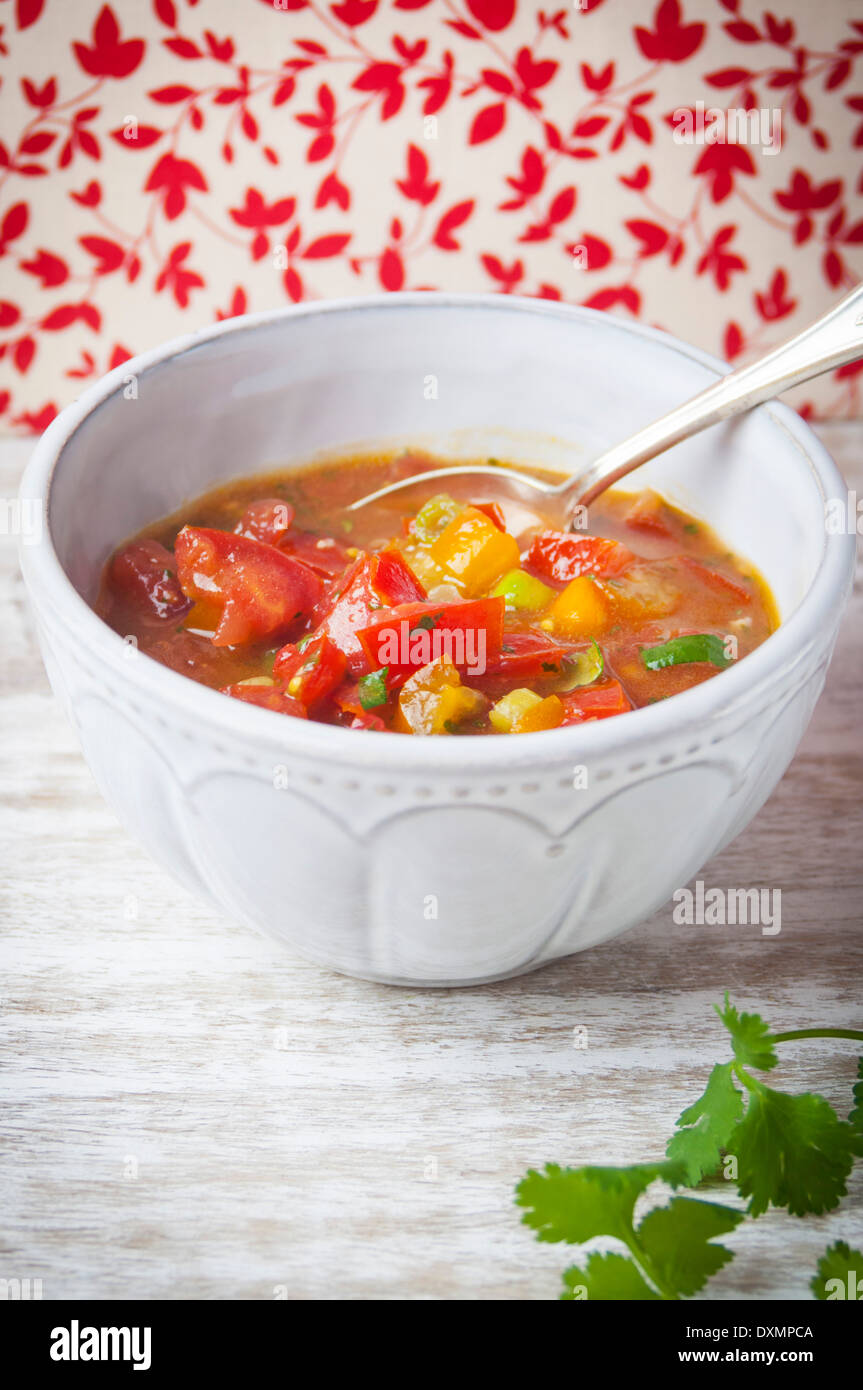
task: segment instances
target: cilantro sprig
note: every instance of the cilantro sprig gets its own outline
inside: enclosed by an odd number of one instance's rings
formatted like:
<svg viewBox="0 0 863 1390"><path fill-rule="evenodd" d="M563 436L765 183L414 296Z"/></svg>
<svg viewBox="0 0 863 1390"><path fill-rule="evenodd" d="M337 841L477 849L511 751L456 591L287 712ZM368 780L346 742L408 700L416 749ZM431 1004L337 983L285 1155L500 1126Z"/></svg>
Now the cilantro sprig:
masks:
<svg viewBox="0 0 863 1390"><path fill-rule="evenodd" d="M739 1012L725 994L724 1007L714 1007L731 1040L732 1059L714 1065L701 1096L681 1113L662 1162L616 1167L563 1168L550 1163L540 1172L530 1170L516 1189L516 1203L526 1209L522 1219L542 1241L582 1245L599 1237L618 1243L618 1250L592 1252L563 1273L563 1300L665 1300L692 1297L734 1254L717 1240L749 1217L757 1217L773 1205L799 1217L834 1209L844 1195L855 1156L863 1156L863 1057L859 1061L853 1108L847 1120L841 1120L827 1100L813 1092L794 1095L774 1089L753 1072L768 1073L778 1065L777 1045L815 1037L863 1040L863 1032L847 1029L808 1029L774 1033L759 1014ZM858 1275L863 1282L863 1256L840 1241L826 1252L810 1285L817 1298L842 1297L843 1278L851 1289ZM693 1188L719 1174L734 1184L746 1209L676 1194L665 1204L655 1204L636 1222L635 1205L660 1181L675 1194L679 1188Z"/></svg>

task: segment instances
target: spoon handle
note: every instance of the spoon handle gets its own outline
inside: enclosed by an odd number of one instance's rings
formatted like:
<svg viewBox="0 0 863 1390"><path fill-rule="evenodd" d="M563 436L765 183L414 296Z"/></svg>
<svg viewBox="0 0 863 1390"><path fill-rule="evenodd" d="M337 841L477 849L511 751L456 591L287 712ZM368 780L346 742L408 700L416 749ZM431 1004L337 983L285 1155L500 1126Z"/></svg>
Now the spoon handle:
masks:
<svg viewBox="0 0 863 1390"><path fill-rule="evenodd" d="M564 491L568 504L588 504L596 495L629 472L675 444L720 421L743 412L815 376L863 356L863 284L859 285L831 310L794 337L750 365L729 373L695 396L604 453Z"/></svg>

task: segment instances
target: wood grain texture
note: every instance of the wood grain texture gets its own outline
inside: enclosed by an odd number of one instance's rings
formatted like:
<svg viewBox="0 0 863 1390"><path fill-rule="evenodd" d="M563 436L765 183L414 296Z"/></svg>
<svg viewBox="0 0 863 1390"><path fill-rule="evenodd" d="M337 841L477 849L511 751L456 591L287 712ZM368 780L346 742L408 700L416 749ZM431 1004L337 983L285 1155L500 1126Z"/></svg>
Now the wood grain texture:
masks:
<svg viewBox="0 0 863 1390"><path fill-rule="evenodd" d="M725 1042L709 1008L725 989L781 1027L861 1024L863 828L860 692L863 687L863 593L855 593L821 702L790 771L751 827L700 875L709 886L782 888L782 932L770 939L750 927L680 927L667 908L624 937L515 981L460 991L393 990L328 974L214 914L174 884L123 832L98 794L50 692L30 630L12 542L0 536L0 816L3 1100L0 1124L0 1278L42 1278L44 1297L270 1299L281 1286L290 1298L544 1299L556 1297L567 1249L536 1244L512 1205L512 1187L529 1165L657 1159L680 1108L694 1098ZM727 1239L739 1256L710 1286L711 1297L804 1298L815 1261L831 1239L863 1240L863 1181L859 1176L839 1212L803 1222L774 1212ZM854 1067L853 1045L810 1042L784 1047L776 1084L821 1089L845 1111ZM863 497L863 425L832 425L819 432ZM0 447L0 497L13 494L28 445L5 440ZM577 1025L588 1028L587 1050L572 1046Z"/></svg>

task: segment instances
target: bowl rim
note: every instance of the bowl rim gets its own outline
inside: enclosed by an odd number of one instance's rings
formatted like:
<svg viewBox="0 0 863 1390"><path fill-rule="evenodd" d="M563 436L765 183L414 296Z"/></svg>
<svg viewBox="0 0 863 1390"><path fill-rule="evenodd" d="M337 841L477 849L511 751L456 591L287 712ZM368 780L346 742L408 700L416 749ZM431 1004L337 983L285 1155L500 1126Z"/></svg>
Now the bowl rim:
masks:
<svg viewBox="0 0 863 1390"><path fill-rule="evenodd" d="M514 312L590 324L662 345L722 376L730 365L662 330L584 307L514 295L410 291L309 302L238 316L171 339L120 364L65 407L38 440L22 478L19 496L41 502L41 529L37 543L19 545L21 569L38 611L46 599L69 637L81 640L95 662L103 662L123 685L140 686L166 710L175 709L196 723L249 744L264 743L288 755L372 771L441 775L502 772L582 763L630 753L634 747L703 728L737 704L748 690L775 682L805 646L831 627L854 574L855 536L826 530L817 569L795 612L759 647L737 665L667 701L633 711L628 719L601 721L503 739L469 735L453 739L411 738L385 730L367 738L348 728L290 718L222 695L142 654L130 663L127 644L88 604L69 579L54 548L50 522L51 488L66 445L77 429L133 375L138 376L228 335L248 333L282 320L341 313L471 310ZM773 402L758 407L790 438L825 502L828 497L847 496L847 487L829 453L799 415L787 405Z"/></svg>

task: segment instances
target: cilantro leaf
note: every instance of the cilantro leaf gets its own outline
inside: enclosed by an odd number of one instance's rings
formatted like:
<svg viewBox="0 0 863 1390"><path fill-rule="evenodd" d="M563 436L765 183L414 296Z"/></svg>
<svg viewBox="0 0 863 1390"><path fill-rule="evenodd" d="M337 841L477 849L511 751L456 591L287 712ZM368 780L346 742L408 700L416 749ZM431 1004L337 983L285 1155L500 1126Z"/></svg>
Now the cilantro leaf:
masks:
<svg viewBox="0 0 863 1390"><path fill-rule="evenodd" d="M714 1006L719 1017L731 1035L733 1050L736 1058L742 1065L751 1066L763 1071L772 1069L779 1061L772 1044L769 1026L758 1014L739 1013L735 1006L729 1003L727 992L724 1001L724 1010Z"/></svg>
<svg viewBox="0 0 863 1390"><path fill-rule="evenodd" d="M845 1180L852 1167L855 1144L854 1130L848 1122L840 1120L828 1102L817 1094L788 1095L749 1078L748 1083L749 1098L744 1118L735 1126L727 1147L738 1159L738 1187L742 1196L750 1198L748 1210L755 1217L771 1206L786 1207L792 1215L820 1214L835 1207L846 1191Z"/></svg>
<svg viewBox="0 0 863 1390"><path fill-rule="evenodd" d="M809 1284L816 1300L826 1301L851 1298L860 1302L858 1290L863 1284L863 1253L848 1246L846 1242L840 1240L828 1248L818 1263L816 1272Z"/></svg>
<svg viewBox="0 0 863 1390"><path fill-rule="evenodd" d="M595 1301L639 1301L658 1300L661 1296L648 1285L635 1263L627 1257L613 1253L602 1254L592 1253L583 1269L573 1265L563 1273L564 1292L560 1296L562 1301L579 1301L583 1299Z"/></svg>
<svg viewBox="0 0 863 1390"><path fill-rule="evenodd" d="M542 1173L530 1169L516 1189L516 1204L527 1208L522 1222L536 1231L539 1241L581 1243L599 1235L613 1235L624 1241L631 1235L633 1211L636 1199L655 1179L662 1178L677 1184L682 1178L683 1172L666 1162L618 1167L563 1168L555 1164L547 1164Z"/></svg>
<svg viewBox="0 0 863 1390"><path fill-rule="evenodd" d="M723 1246L712 1243L713 1237L732 1231L744 1218L744 1213L719 1204L686 1197L676 1197L666 1206L651 1210L638 1227L636 1234L638 1243L650 1260L649 1272L654 1271L664 1290L677 1296L689 1296L701 1289L708 1279L733 1258L733 1252Z"/></svg>
<svg viewBox="0 0 863 1390"><path fill-rule="evenodd" d="M722 1150L726 1148L733 1128L743 1113L743 1098L733 1081L733 1063L714 1065L702 1096L678 1116L678 1129L665 1148L668 1159L682 1163L686 1170L688 1184L694 1186L706 1175L714 1172L718 1166Z"/></svg>
<svg viewBox="0 0 863 1390"><path fill-rule="evenodd" d="M385 666L360 678L357 685L360 704L364 710L370 710L387 703L388 698L387 683L387 677L389 668Z"/></svg>

